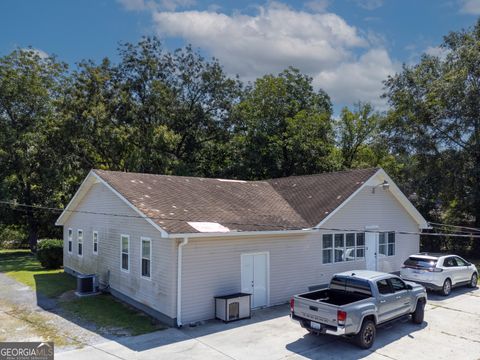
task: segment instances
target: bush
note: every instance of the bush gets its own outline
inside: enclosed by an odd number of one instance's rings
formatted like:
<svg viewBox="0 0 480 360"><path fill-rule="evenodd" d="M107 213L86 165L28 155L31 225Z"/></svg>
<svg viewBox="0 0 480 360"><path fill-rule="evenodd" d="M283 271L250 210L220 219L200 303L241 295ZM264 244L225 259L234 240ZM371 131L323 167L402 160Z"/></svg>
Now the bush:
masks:
<svg viewBox="0 0 480 360"><path fill-rule="evenodd" d="M28 239L27 235L25 231L22 227L15 225L9 225L7 226L0 226L0 249L9 249L28 248Z"/></svg>
<svg viewBox="0 0 480 360"><path fill-rule="evenodd" d="M43 239L39 240L37 248L37 257L42 266L47 269L56 269L60 268L63 264L63 240L59 239Z"/></svg>

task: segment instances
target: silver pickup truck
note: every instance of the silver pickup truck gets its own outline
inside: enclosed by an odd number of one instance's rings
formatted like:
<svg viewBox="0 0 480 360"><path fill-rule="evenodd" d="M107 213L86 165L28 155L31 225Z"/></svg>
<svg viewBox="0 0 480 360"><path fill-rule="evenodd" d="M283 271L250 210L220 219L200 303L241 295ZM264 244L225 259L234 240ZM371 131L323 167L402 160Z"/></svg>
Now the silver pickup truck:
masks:
<svg viewBox="0 0 480 360"><path fill-rule="evenodd" d="M291 319L312 333L317 334L328 334L340 336L352 337L357 345L366 349L371 347L374 342L376 333L376 326L401 317L411 315L414 323L419 324L423 322L424 312L427 296L425 289L420 285L404 281L397 276L386 273L363 270L335 274L328 288L312 291L294 296L290 301Z"/></svg>

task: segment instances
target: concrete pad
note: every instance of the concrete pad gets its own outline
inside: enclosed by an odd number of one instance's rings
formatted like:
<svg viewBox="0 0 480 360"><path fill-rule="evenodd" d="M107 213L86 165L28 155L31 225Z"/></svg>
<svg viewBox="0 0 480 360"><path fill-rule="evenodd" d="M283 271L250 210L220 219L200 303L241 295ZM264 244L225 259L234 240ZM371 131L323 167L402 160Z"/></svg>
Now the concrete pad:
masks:
<svg viewBox="0 0 480 360"><path fill-rule="evenodd" d="M129 337L92 346L85 349L56 354L56 358L77 360L105 359L109 360L115 358L139 360L148 359L224 359L249 360L262 359L296 359L347 360L351 359L396 360L406 359L427 360L437 360L457 358L464 360L480 360L480 290L457 289L447 298L433 295L426 308L425 321L422 325L413 324L407 319L377 329L377 337L374 346L368 350L359 349L347 339L330 336L312 336L288 318L289 310L288 305L275 307L254 312L251 319L225 324L219 321L210 321L200 326L172 329L135 337Z"/></svg>

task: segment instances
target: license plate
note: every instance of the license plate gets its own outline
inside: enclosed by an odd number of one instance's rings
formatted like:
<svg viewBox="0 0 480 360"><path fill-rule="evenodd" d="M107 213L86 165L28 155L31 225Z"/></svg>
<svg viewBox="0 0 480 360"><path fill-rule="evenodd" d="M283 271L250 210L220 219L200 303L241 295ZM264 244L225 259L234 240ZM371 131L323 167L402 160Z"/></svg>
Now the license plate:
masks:
<svg viewBox="0 0 480 360"><path fill-rule="evenodd" d="M319 330L321 329L321 324L316 322L311 321L310 325L312 329Z"/></svg>

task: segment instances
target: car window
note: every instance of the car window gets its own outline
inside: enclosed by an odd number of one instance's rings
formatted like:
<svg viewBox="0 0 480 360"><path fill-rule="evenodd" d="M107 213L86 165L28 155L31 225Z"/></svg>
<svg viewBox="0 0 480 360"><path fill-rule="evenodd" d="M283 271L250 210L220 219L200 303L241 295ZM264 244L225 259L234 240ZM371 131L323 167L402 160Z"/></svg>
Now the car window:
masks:
<svg viewBox="0 0 480 360"><path fill-rule="evenodd" d="M445 258L443 264L444 267L453 267L457 266L457 264L454 258L452 257L447 257L449 258Z"/></svg>
<svg viewBox="0 0 480 360"><path fill-rule="evenodd" d="M406 284L401 280L397 278L391 278L387 280L389 280L393 289L395 292L405 290L406 288Z"/></svg>
<svg viewBox="0 0 480 360"><path fill-rule="evenodd" d="M455 257L455 259L457 266L467 266L466 262L462 259L458 257Z"/></svg>
<svg viewBox="0 0 480 360"><path fill-rule="evenodd" d="M391 289L390 285L386 279L381 280L377 281L377 287L380 294L388 294L393 293L392 289Z"/></svg>

